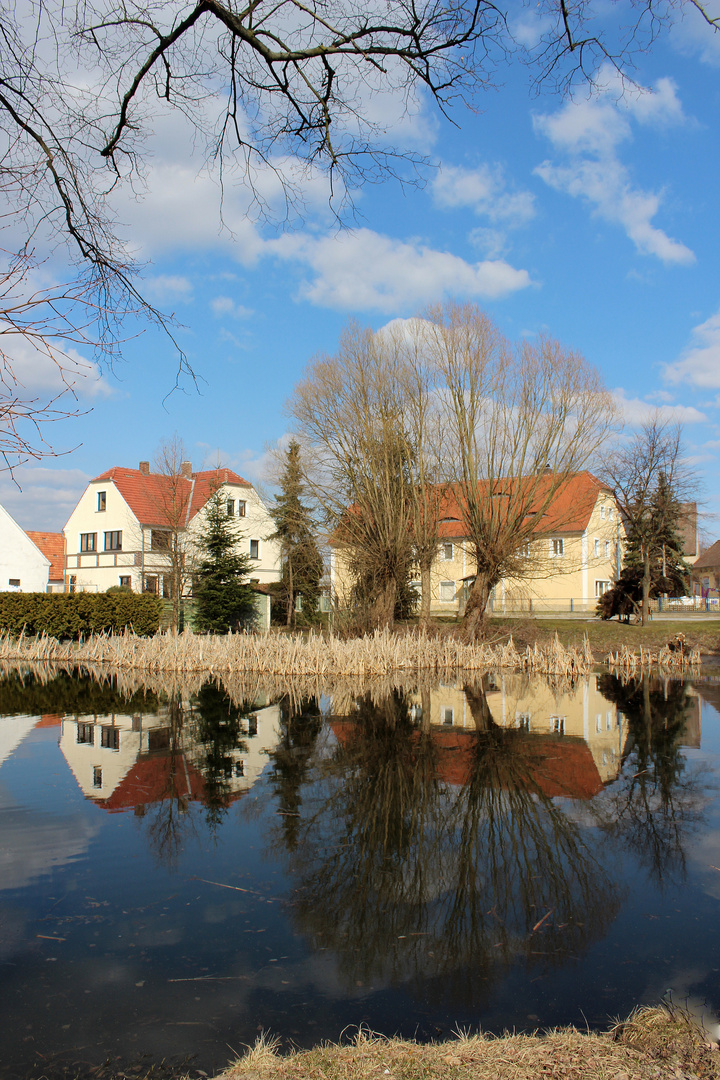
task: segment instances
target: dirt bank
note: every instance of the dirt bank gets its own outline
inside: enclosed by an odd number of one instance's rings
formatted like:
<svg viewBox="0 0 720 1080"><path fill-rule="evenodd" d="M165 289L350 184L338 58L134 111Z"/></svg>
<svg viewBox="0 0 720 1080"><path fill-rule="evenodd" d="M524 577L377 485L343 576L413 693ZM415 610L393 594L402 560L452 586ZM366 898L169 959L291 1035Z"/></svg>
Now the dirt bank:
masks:
<svg viewBox="0 0 720 1080"><path fill-rule="evenodd" d="M221 1080L408 1080L608 1080L703 1080L720 1077L720 1053L686 1014L657 1008L638 1011L632 1018L604 1033L584 1033L574 1029L563 1029L540 1035L511 1035L503 1037L461 1036L450 1042L431 1045L374 1037L362 1033L349 1045L328 1045L287 1055L278 1055L272 1044L262 1039L248 1054L222 1075Z"/></svg>

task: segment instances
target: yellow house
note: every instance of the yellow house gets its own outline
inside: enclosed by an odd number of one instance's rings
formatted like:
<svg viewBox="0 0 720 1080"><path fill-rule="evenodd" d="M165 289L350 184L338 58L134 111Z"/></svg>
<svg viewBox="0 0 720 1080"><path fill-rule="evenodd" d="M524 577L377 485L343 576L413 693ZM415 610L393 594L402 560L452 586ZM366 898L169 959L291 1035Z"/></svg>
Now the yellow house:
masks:
<svg viewBox="0 0 720 1080"><path fill-rule="evenodd" d="M536 537L527 546L528 574L515 579L505 578L493 589L488 606L489 612L542 611L593 612L599 596L610 588L620 573L625 533L617 504L611 490L588 471L569 476L561 486L535 530ZM461 615L476 571L473 548L465 530L461 497L454 486L445 496L441 513L438 550L431 571L431 613L441 615ZM349 597L351 581L342 545L335 545L331 560L331 578L333 594L338 604L343 607ZM421 587L418 573L414 586L419 594Z"/></svg>

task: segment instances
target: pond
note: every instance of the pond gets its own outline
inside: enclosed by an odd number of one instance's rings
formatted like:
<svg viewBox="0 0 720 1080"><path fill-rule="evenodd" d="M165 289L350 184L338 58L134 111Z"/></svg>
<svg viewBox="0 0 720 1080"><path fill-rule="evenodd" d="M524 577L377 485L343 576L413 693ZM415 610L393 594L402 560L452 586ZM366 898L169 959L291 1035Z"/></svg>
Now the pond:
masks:
<svg viewBox="0 0 720 1080"><path fill-rule="evenodd" d="M202 1076L223 1068L264 1030L297 1047L346 1037L360 1026L428 1041L449 1036L459 1027L498 1032L571 1023L599 1028L643 1002L695 997L720 1012L720 680L625 680L604 673L564 685L518 675L489 675L472 683L381 685L251 690L212 682L165 686L79 673L5 669L0 675L0 1074L1 1078L131 1075L152 1063Z"/></svg>

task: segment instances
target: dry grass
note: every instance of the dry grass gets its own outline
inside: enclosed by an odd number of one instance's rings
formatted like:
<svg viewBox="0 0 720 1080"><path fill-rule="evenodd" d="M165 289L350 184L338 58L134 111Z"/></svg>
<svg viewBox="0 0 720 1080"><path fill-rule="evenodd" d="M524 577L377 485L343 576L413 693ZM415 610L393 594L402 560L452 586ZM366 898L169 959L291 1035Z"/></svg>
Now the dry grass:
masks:
<svg viewBox="0 0 720 1080"><path fill-rule="evenodd" d="M629 1020L605 1033L582 1033L572 1027L535 1035L507 1035L499 1038L461 1034L454 1040L441 1044L423 1045L396 1039L386 1039L362 1030L348 1045L322 1045L312 1050L279 1055L276 1044L264 1037L223 1075L222 1080L409 1080L635 1080L680 1080L719 1077L720 1053L705 1042L702 1034L687 1015L658 1008L639 1010Z"/></svg>
<svg viewBox="0 0 720 1080"><path fill-rule="evenodd" d="M0 660L10 661L92 665L108 665L116 668L159 672L257 675L286 678L381 677L396 673L436 673L508 669L567 677L590 673L594 661L586 640L581 646L564 647L556 637L544 645L529 646L518 652L513 642L466 644L454 636L432 637L423 632L395 634L385 631L350 640L311 634L307 637L276 634L211 636L195 635L187 630L178 636L170 631L147 638L138 638L130 634L93 636L82 642L62 642L46 637L12 639L8 634L0 634Z"/></svg>

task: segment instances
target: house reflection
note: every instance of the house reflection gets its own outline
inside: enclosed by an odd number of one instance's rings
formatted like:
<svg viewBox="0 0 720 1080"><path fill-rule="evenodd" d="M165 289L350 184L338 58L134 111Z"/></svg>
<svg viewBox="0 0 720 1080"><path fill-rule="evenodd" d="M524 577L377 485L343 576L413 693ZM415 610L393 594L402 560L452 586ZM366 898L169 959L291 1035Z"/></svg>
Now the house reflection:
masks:
<svg viewBox="0 0 720 1080"><path fill-rule="evenodd" d="M155 714L89 714L63 717L61 723L60 748L84 795L109 812L133 810L140 817L148 805L173 797L186 806L193 802L205 804L216 794L218 781L222 784L224 801L232 802L251 788L266 765L268 751L276 745L278 738L279 709L275 704L261 703L236 719L231 739L222 738L223 728L230 726L230 709L227 717L214 717L213 730L203 729L203 704L191 699L186 701L171 701L161 706ZM213 753L216 741L223 742L221 754ZM211 688L222 700L226 696Z"/></svg>

